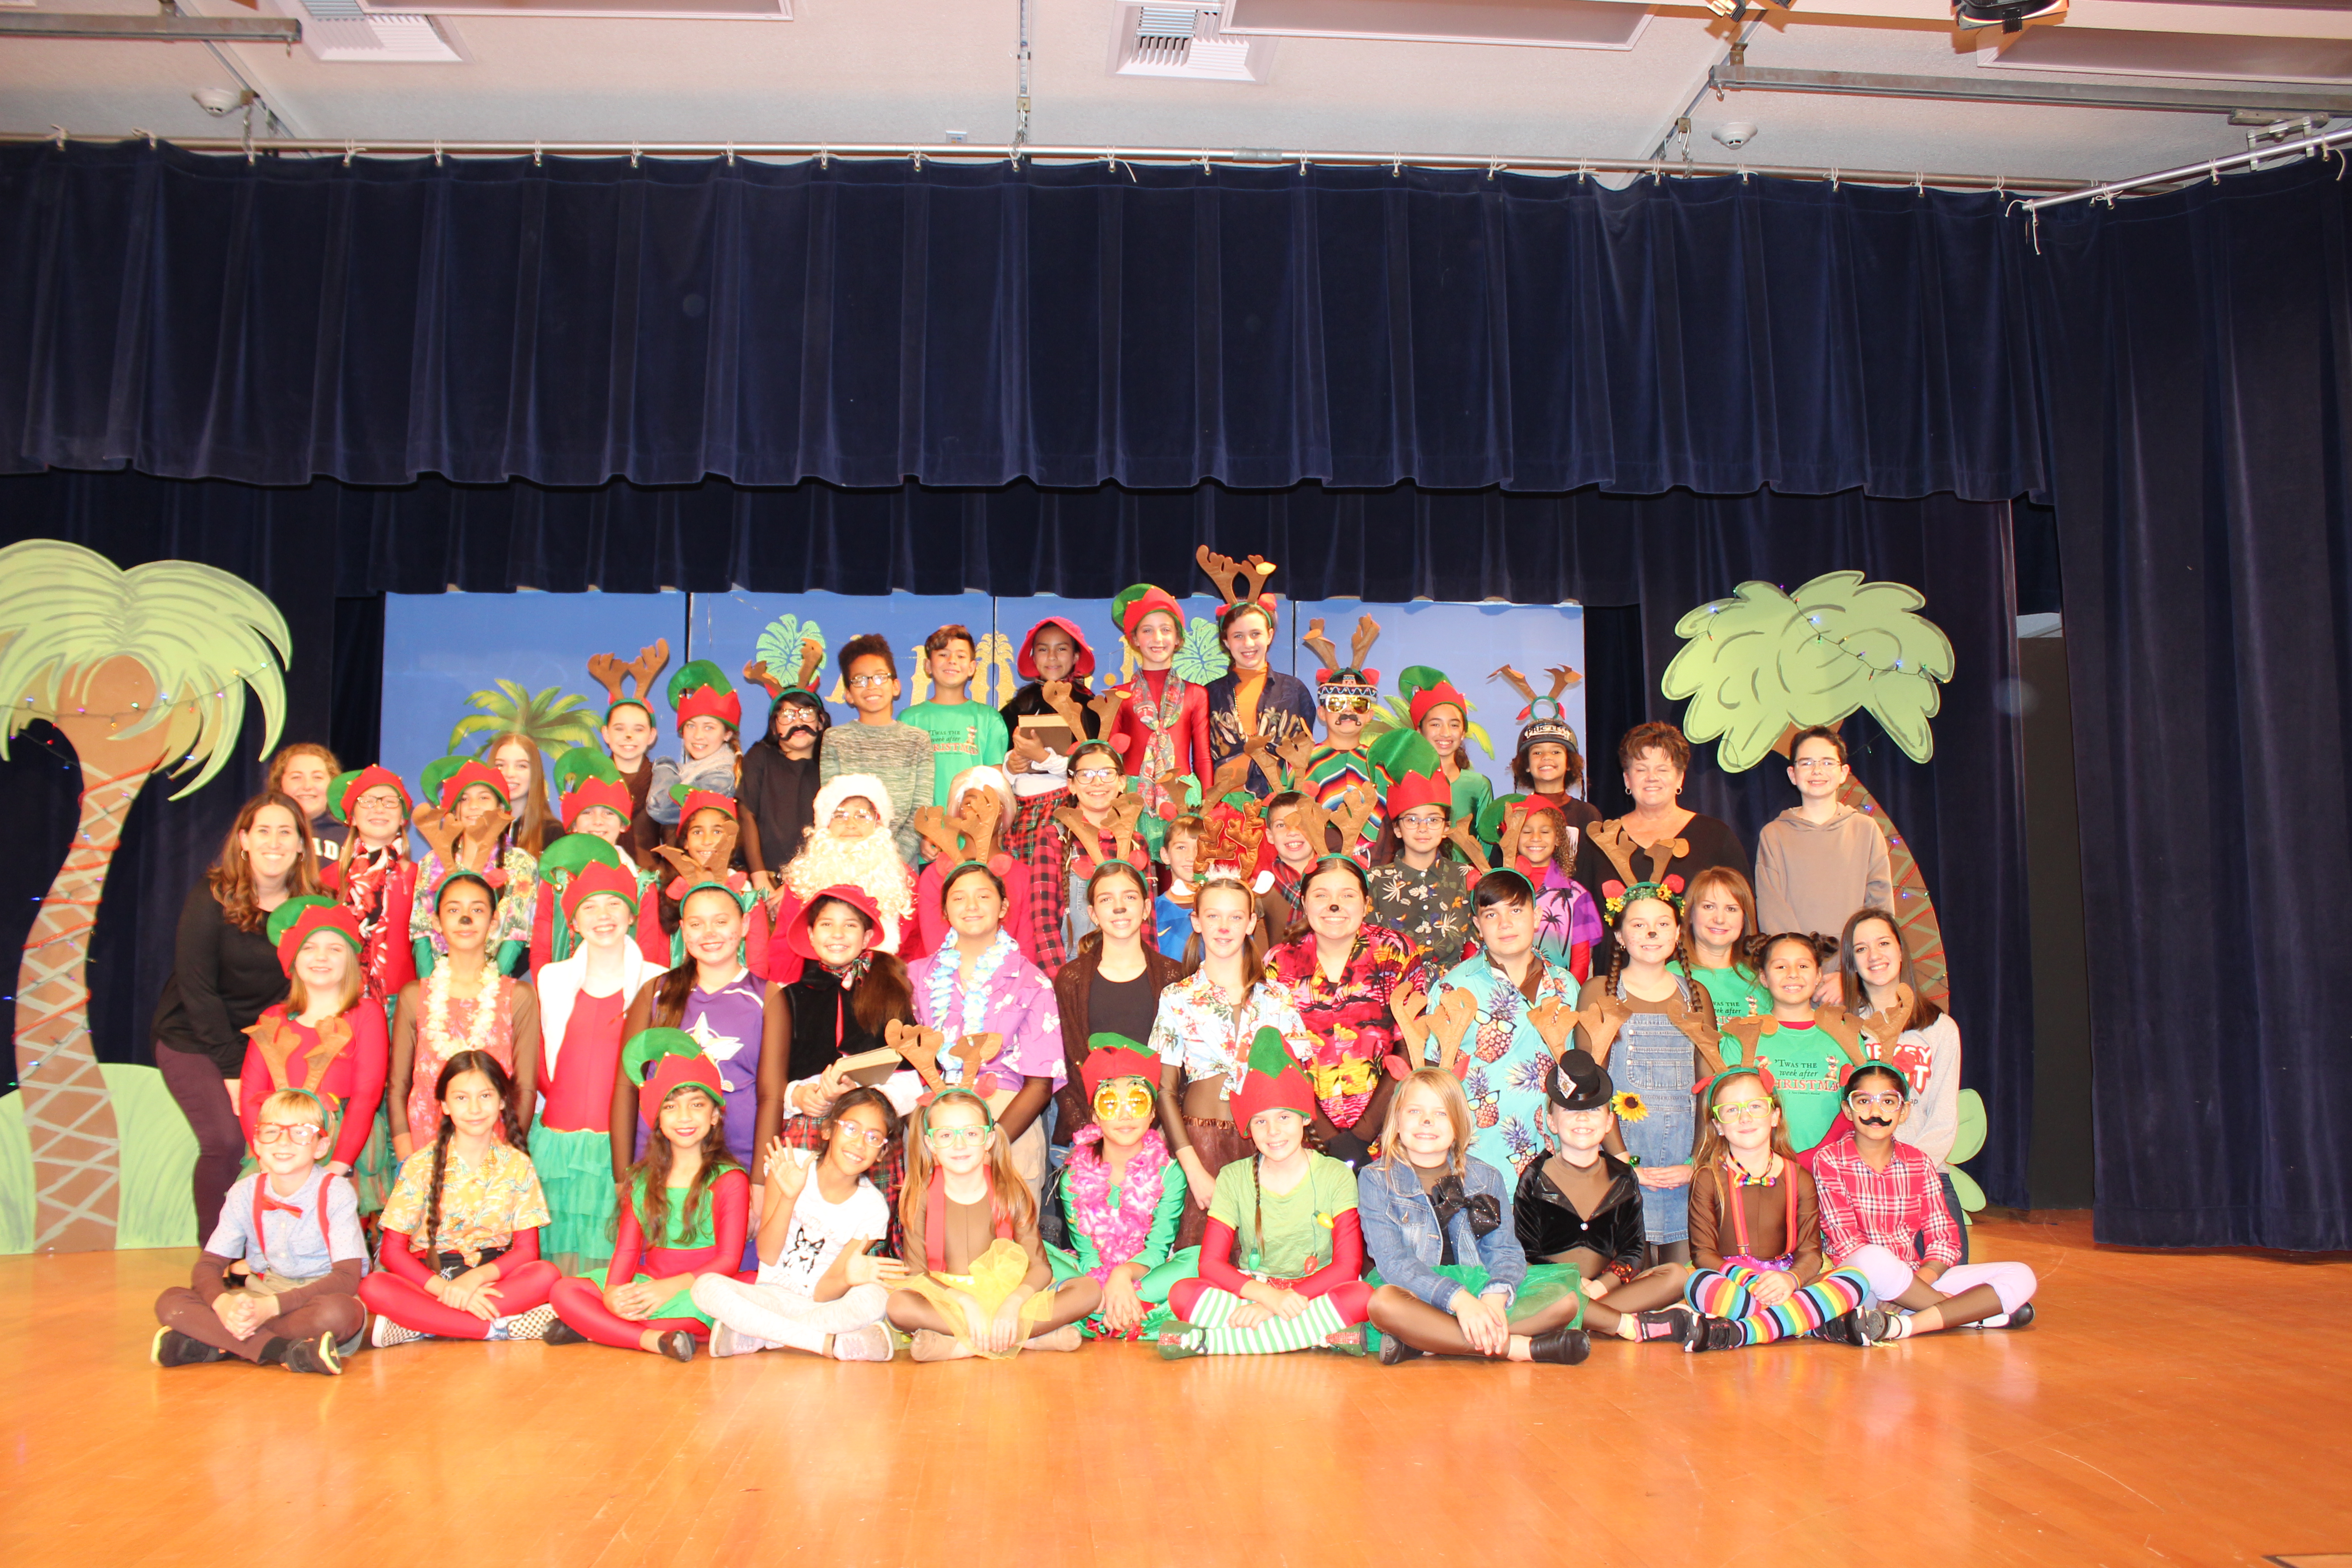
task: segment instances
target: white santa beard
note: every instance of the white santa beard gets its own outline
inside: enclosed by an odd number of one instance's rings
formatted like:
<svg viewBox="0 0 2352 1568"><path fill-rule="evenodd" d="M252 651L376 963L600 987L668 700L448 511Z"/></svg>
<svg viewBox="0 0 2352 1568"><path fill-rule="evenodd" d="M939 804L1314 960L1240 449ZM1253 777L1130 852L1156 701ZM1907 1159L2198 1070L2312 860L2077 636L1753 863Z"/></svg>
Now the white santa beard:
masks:
<svg viewBox="0 0 2352 1568"><path fill-rule="evenodd" d="M873 899L882 920L881 951L896 953L898 946L899 925L913 909L912 883L905 865L898 859L891 834L879 828L861 838L847 841L826 832L812 833L784 872L785 886L804 903L831 886L855 885Z"/></svg>

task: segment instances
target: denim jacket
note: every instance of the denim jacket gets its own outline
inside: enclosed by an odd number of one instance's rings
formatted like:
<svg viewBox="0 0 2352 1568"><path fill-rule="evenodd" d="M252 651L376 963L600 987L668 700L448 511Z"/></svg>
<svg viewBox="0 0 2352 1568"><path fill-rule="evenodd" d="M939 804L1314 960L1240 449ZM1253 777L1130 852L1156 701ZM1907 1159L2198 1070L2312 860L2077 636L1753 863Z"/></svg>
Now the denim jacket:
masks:
<svg viewBox="0 0 2352 1568"><path fill-rule="evenodd" d="M1365 1166L1359 1177L1358 1201L1360 1225L1373 1261L1384 1283L1396 1285L1433 1306L1446 1310L1459 1283L1434 1272L1444 1252L1435 1210L1411 1165L1382 1158ZM1487 1290L1499 1287L1514 1298L1528 1269L1514 1225L1510 1191L1494 1167L1473 1157L1468 1161L1465 1186L1471 1198L1493 1198L1499 1217L1496 1226L1483 1237L1477 1236L1468 1212L1456 1213L1449 1226L1456 1263L1483 1265L1488 1274Z"/></svg>

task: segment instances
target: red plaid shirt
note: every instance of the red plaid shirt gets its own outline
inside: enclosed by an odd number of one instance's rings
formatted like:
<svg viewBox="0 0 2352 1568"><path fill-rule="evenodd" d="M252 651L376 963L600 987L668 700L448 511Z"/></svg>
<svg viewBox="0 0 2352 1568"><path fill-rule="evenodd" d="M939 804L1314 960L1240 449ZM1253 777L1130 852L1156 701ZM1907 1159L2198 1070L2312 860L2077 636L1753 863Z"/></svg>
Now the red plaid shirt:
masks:
<svg viewBox="0 0 2352 1568"><path fill-rule="evenodd" d="M1070 793L1064 789L1021 800L1005 839L1006 852L1030 868L1030 896L1025 912L1015 916L1025 922L1026 941L1016 929L1015 939L1050 979L1068 958L1064 934L1068 910L1071 850L1069 831L1053 815L1059 807L1076 804ZM1150 859L1139 834L1129 860L1143 873L1147 888L1156 887ZM1092 858L1112 858L1115 847L1112 834L1101 832L1092 851ZM1141 939L1147 948L1156 947L1153 913L1148 900ZM1079 847L1080 864L1093 869L1086 849Z"/></svg>
<svg viewBox="0 0 2352 1568"><path fill-rule="evenodd" d="M1915 1147L1897 1142L1886 1170L1875 1171L1861 1158L1855 1134L1850 1131L1814 1152L1811 1170L1819 1193L1821 1226L1832 1264L1841 1264L1865 1245L1879 1245L1915 1268L1927 1259L1954 1267L1963 1253L1958 1228L1943 1200L1937 1164Z"/></svg>

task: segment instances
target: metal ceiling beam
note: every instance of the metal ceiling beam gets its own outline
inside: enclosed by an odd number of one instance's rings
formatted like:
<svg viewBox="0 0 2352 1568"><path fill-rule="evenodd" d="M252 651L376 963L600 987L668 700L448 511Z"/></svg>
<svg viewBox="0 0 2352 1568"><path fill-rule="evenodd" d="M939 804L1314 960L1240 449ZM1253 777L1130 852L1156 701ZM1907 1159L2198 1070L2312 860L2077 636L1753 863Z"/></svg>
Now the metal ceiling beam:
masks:
<svg viewBox="0 0 2352 1568"><path fill-rule="evenodd" d="M40 37L106 41L152 41L195 43L298 44L302 37L298 19L276 17L218 17L164 14L123 16L0 11L0 37Z"/></svg>
<svg viewBox="0 0 2352 1568"><path fill-rule="evenodd" d="M2249 110L2290 116L2314 112L2339 115L2352 113L2352 92L2326 88L2281 89L2271 85L2189 89L2103 83L1987 81L1950 77L1726 65L1710 73L1710 85L1723 91L1752 90L2183 112L2222 113Z"/></svg>

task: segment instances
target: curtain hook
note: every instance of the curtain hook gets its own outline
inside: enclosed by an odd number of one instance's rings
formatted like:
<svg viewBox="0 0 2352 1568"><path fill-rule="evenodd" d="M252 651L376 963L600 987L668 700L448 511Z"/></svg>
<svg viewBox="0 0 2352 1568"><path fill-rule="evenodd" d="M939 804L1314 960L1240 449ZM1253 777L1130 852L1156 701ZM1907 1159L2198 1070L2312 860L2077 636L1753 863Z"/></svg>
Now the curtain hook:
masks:
<svg viewBox="0 0 2352 1568"><path fill-rule="evenodd" d="M1505 170L1506 166L1503 160L1498 157L1491 157L1486 173L1486 177L1489 181L1493 180L1496 173Z"/></svg>
<svg viewBox="0 0 2352 1568"><path fill-rule="evenodd" d="M2037 256L2041 254L2039 243L2039 209L2032 209L2030 213L2030 232L2033 250Z"/></svg>
<svg viewBox="0 0 2352 1568"><path fill-rule="evenodd" d="M633 137L632 144L631 163L633 169L640 167L641 146L639 141Z"/></svg>
<svg viewBox="0 0 2352 1568"><path fill-rule="evenodd" d="M1392 158L1391 168L1392 178L1401 178L1402 171L1402 161L1401 157Z"/></svg>
<svg viewBox="0 0 2352 1568"><path fill-rule="evenodd" d="M1920 198L1925 198L1924 172L1915 172L1915 192Z"/></svg>
<svg viewBox="0 0 2352 1568"><path fill-rule="evenodd" d="M1580 185L1587 183L1591 172L1591 166L1589 160L1580 160L1578 171L1578 179Z"/></svg>
<svg viewBox="0 0 2352 1568"><path fill-rule="evenodd" d="M1742 165L1739 172L1739 178L1743 186L1748 184L1751 172L1748 166Z"/></svg>
<svg viewBox="0 0 2352 1568"><path fill-rule="evenodd" d="M535 167L543 166L543 147L541 139L535 137L533 147L533 163Z"/></svg>
<svg viewBox="0 0 2352 1568"><path fill-rule="evenodd" d="M352 166L356 149L355 141L347 138L346 148L342 162L344 167L348 168Z"/></svg>
<svg viewBox="0 0 2352 1568"><path fill-rule="evenodd" d="M1839 190L1841 171L1834 165L1831 171L1831 182L1833 195Z"/></svg>
<svg viewBox="0 0 2352 1568"><path fill-rule="evenodd" d="M133 135L143 136L147 142L151 152L155 150L157 145L157 138L155 133L142 128L133 127Z"/></svg>
<svg viewBox="0 0 2352 1568"><path fill-rule="evenodd" d="M829 171L829 146L820 143L820 165L821 169Z"/></svg>
<svg viewBox="0 0 2352 1568"><path fill-rule="evenodd" d="M1299 171L1303 179L1308 173L1308 159L1303 151L1298 157Z"/></svg>
<svg viewBox="0 0 2352 1568"><path fill-rule="evenodd" d="M912 171L920 173L923 166L923 153L919 147L910 151Z"/></svg>
<svg viewBox="0 0 2352 1568"><path fill-rule="evenodd" d="M441 138L436 137L434 141L434 158L436 167L442 166L444 163L443 142Z"/></svg>
<svg viewBox="0 0 2352 1568"><path fill-rule="evenodd" d="M733 142L730 140L726 144L726 150L725 156L727 164L731 168L735 163L735 150Z"/></svg>
<svg viewBox="0 0 2352 1568"><path fill-rule="evenodd" d="M1205 175L1213 173L1212 163L1206 149L1200 149L1200 164Z"/></svg>
<svg viewBox="0 0 2352 1568"><path fill-rule="evenodd" d="M68 133L65 128L60 125L53 123L50 128L56 134L54 139L59 151L65 150L68 140Z"/></svg>
<svg viewBox="0 0 2352 1568"><path fill-rule="evenodd" d="M1663 159L1654 159L1651 165L1650 173L1654 184L1663 182Z"/></svg>

